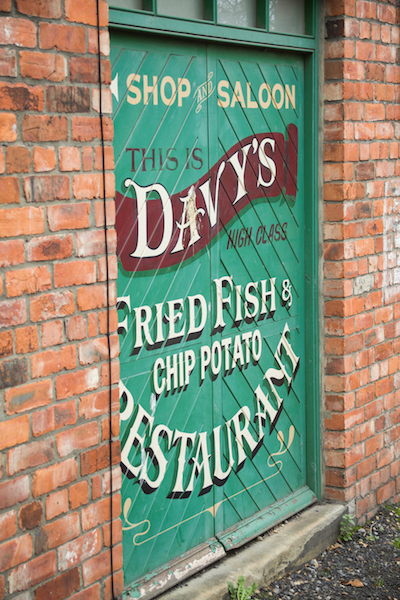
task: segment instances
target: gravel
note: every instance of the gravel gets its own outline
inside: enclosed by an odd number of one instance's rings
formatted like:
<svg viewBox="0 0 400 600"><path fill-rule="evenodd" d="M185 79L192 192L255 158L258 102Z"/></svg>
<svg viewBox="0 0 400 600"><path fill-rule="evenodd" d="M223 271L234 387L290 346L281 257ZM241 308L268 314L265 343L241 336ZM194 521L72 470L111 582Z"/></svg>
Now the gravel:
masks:
<svg viewBox="0 0 400 600"><path fill-rule="evenodd" d="M373 519L355 531L350 531L351 537L350 541L341 541L334 544L319 556L296 571L272 583L268 587L258 589L252 597L255 600L328 600L349 599L400 600L400 504L383 507Z"/></svg>

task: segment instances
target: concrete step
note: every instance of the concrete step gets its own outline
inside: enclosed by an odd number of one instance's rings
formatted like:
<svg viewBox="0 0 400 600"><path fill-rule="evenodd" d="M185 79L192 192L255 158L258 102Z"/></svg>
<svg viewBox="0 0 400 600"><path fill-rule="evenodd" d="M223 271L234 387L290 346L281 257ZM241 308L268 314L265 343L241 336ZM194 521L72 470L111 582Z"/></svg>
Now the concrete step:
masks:
<svg viewBox="0 0 400 600"><path fill-rule="evenodd" d="M346 506L339 504L317 504L306 510L240 549L229 552L225 558L176 587L159 596L159 600L229 600L227 581L229 580L235 583L240 575L244 575L246 587L255 582L260 586L264 586L292 570L296 569L317 556L338 539L340 521L347 510Z"/></svg>

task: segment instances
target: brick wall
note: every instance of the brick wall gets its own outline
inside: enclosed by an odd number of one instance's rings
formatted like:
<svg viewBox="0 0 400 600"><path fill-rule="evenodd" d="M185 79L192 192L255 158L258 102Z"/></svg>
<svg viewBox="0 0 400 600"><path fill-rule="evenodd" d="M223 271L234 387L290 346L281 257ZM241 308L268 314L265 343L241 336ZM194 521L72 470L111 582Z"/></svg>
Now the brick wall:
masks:
<svg viewBox="0 0 400 600"><path fill-rule="evenodd" d="M355 502L357 518L370 518L380 503L400 499L400 375L399 371L400 329L400 157L399 149L400 123L399 9L396 1L326 0L324 175L324 265L326 375L325 380L326 433L326 492L329 499Z"/></svg>
<svg viewBox="0 0 400 600"><path fill-rule="evenodd" d="M109 374L107 328L106 267L103 198L103 161L99 107L97 10L95 0L0 0L0 432L0 599L40 600L69 598L79 600L110 598L110 529ZM112 372L113 489L120 488L118 426L118 342L116 334L115 283L109 286ZM110 280L116 278L114 215L113 134L112 119L107 115L104 122L108 239ZM110 75L107 3L100 1L102 96L103 112L111 112ZM118 491L113 497L115 594L122 592L120 500Z"/></svg>

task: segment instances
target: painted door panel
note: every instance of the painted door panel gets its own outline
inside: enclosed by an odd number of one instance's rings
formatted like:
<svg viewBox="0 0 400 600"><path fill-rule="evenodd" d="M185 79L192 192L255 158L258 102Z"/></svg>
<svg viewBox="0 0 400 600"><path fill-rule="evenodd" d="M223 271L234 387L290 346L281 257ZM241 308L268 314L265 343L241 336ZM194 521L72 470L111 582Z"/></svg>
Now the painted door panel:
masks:
<svg viewBox="0 0 400 600"><path fill-rule="evenodd" d="M120 35L113 37L112 49L117 205L119 328L121 344L121 419L124 570L126 585L137 592L145 582L207 541L214 550L220 538L225 549L236 545L315 499L306 484L305 358L304 241L304 76L302 59L287 54L180 42L136 36ZM260 525L252 525L256 514Z"/></svg>

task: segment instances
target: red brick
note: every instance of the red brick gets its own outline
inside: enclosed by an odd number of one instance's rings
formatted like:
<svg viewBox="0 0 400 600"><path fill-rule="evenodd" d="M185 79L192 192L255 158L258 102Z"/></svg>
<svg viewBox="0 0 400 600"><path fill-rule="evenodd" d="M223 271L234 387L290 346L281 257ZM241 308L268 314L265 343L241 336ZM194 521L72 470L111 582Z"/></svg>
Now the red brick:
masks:
<svg viewBox="0 0 400 600"><path fill-rule="evenodd" d="M54 19L59 19L62 15L61 0L55 0L42 2L38 2L34 0L16 0L17 8L18 12L31 16L37 16L45 18Z"/></svg>
<svg viewBox="0 0 400 600"><path fill-rule="evenodd" d="M91 104L90 90L86 87L66 86L46 86L47 106L47 110L50 112L63 113L84 113L90 112Z"/></svg>
<svg viewBox="0 0 400 600"><path fill-rule="evenodd" d="M115 595L114 597L117 597L121 595L124 589L124 575L122 570L115 572L109 577L105 579L104 586L104 600L113 600L113 592ZM113 587L111 584L111 577L113 578Z"/></svg>
<svg viewBox="0 0 400 600"><path fill-rule="evenodd" d="M37 41L36 37L37 35L37 29L35 24L30 20L18 18L6 17L0 17L0 44L6 45L10 44L20 47L28 47L32 48L36 47Z"/></svg>
<svg viewBox="0 0 400 600"><path fill-rule="evenodd" d="M77 450L85 449L98 444L100 440L98 424L95 422L90 423L59 433L56 437L57 450L61 458Z"/></svg>
<svg viewBox="0 0 400 600"><path fill-rule="evenodd" d="M67 488L62 490L58 491L51 494L46 498L46 520L49 521L63 513L67 513L69 508L68 505L68 492Z"/></svg>
<svg viewBox="0 0 400 600"><path fill-rule="evenodd" d="M29 86L23 83L14 83L0 82L0 110L19 111L43 111L44 105L44 92L42 86Z"/></svg>
<svg viewBox="0 0 400 600"><path fill-rule="evenodd" d="M17 137L17 126L16 117L14 114L4 113L0 113L0 142L11 142L16 141Z"/></svg>
<svg viewBox="0 0 400 600"><path fill-rule="evenodd" d="M79 288L77 292L77 302L79 310L83 311L96 309L99 308L104 308L107 306L106 287L105 285L91 285L93 286ZM116 300L115 295L115 287L110 285L110 305L114 305Z"/></svg>
<svg viewBox="0 0 400 600"><path fill-rule="evenodd" d="M45 322L41 325L41 343L43 349L50 346L62 344L63 342L63 323L60 319L55 321Z"/></svg>
<svg viewBox="0 0 400 600"><path fill-rule="evenodd" d="M2 177L0 180L0 204L7 204L18 203L20 202L19 183L17 177ZM8 172L13 172L12 170ZM29 149L28 151L29 155Z"/></svg>
<svg viewBox="0 0 400 600"><path fill-rule="evenodd" d="M6 289L8 297L13 297L22 295L26 293L31 294L47 290L51 288L51 275L46 266L9 271L6 272Z"/></svg>
<svg viewBox="0 0 400 600"><path fill-rule="evenodd" d="M7 472L10 477L21 471L32 467L36 467L51 461L54 457L53 440L44 440L39 442L34 442L22 445L10 450L7 454Z"/></svg>
<svg viewBox="0 0 400 600"><path fill-rule="evenodd" d="M43 406L51 403L53 399L53 390L51 380L44 380L32 383L31 383L10 389L5 391L5 399L6 413L9 415L22 412Z"/></svg>
<svg viewBox="0 0 400 600"><path fill-rule="evenodd" d="M62 200L69 199L70 195L69 186L69 179L65 176L56 175L48 176L43 175L41 176L32 176L24 179L24 191L27 202L47 202L57 200Z"/></svg>
<svg viewBox="0 0 400 600"><path fill-rule="evenodd" d="M377 490L377 504L380 505L394 496L396 490L395 489L395 481L391 481L381 488Z"/></svg>
<svg viewBox="0 0 400 600"><path fill-rule="evenodd" d="M70 79L71 83L91 83L93 84L98 83L98 62L97 58L77 57L71 57L69 61ZM102 79L102 83L109 85L111 82L111 75L110 62L107 60L102 60L101 63Z"/></svg>
<svg viewBox="0 0 400 600"><path fill-rule="evenodd" d="M53 147L43 148L45 147L36 146L33 151L33 158L34 168L35 172L46 172L54 170L56 166L56 160L55 151ZM61 181L61 177L57 177L55 183ZM35 187L33 185L31 182L31 189Z"/></svg>
<svg viewBox="0 0 400 600"><path fill-rule="evenodd" d="M45 49L56 49L62 52L85 53L86 49L85 30L83 27L78 27L53 23L41 22L39 32L40 48Z"/></svg>
<svg viewBox="0 0 400 600"><path fill-rule="evenodd" d="M83 476L94 473L110 466L110 449L109 444L105 444L89 451L81 453L81 475ZM119 464L120 460L120 442L112 442L112 464Z"/></svg>
<svg viewBox="0 0 400 600"><path fill-rule="evenodd" d="M83 365L92 364L109 358L109 352L107 338L98 338L79 344L79 362ZM110 336L110 353L112 359L118 356L118 336Z"/></svg>
<svg viewBox="0 0 400 600"><path fill-rule="evenodd" d="M62 141L68 139L68 124L66 116L30 115L25 115L22 124L22 137L24 141L37 142Z"/></svg>
<svg viewBox="0 0 400 600"><path fill-rule="evenodd" d="M88 29L88 52L94 54L98 54L98 40L97 31L94 29ZM108 31L100 31L100 53L104 56L109 56L110 52L110 39Z"/></svg>
<svg viewBox="0 0 400 600"><path fill-rule="evenodd" d="M61 372L63 369L70 370L76 368L76 350L75 346L64 346L59 350L48 350L32 356L31 361L31 372L32 378L45 377L53 373Z"/></svg>
<svg viewBox="0 0 400 600"><path fill-rule="evenodd" d="M79 402L79 416L88 419L95 418L99 416L108 414L109 410L109 391L105 390L82 397ZM112 406L112 410L117 410L119 405L119 397L118 390L113 390L112 396L113 400Z"/></svg>
<svg viewBox="0 0 400 600"><path fill-rule="evenodd" d="M36 412L32 414L32 432L34 436L39 436L62 427L75 424L77 419L75 401L70 401L68 402L60 403L45 410Z"/></svg>
<svg viewBox="0 0 400 600"><path fill-rule="evenodd" d="M82 569L84 585L88 586L103 577L110 574L111 570L111 561L110 550L106 550L106 551L90 559L83 564ZM120 545L114 547L112 551L113 553L113 566L114 570L120 570L122 567L122 546Z"/></svg>
<svg viewBox="0 0 400 600"><path fill-rule="evenodd" d="M38 587L35 592L35 600L48 600L49 598L54 599L61 600L65 598L75 591L79 590L80 584L79 568L74 568L67 572L62 574L43 585Z"/></svg>
<svg viewBox="0 0 400 600"><path fill-rule="evenodd" d="M60 161L60 171L79 171L81 168L81 164L80 153L79 148L75 147L62 147L59 149Z"/></svg>
<svg viewBox="0 0 400 600"><path fill-rule="evenodd" d="M55 235L30 239L27 245L28 257L28 261L47 261L67 258L73 255L73 244L72 235L68 234L60 236Z"/></svg>
<svg viewBox="0 0 400 600"><path fill-rule="evenodd" d="M92 529L98 525L110 519L111 511L110 498L107 497L82 509L81 513L82 529L85 531L89 529ZM112 518L115 519L120 515L121 508L119 498L119 496L113 496L112 509Z"/></svg>
<svg viewBox="0 0 400 600"><path fill-rule="evenodd" d="M73 510L83 505L87 504L89 495L88 492L88 482L85 480L77 483L69 487L69 496L70 508Z"/></svg>
<svg viewBox="0 0 400 600"><path fill-rule="evenodd" d="M60 571L64 571L82 562L99 553L101 549L101 539L99 530L94 530L82 536L77 539L67 543L58 549L58 562Z"/></svg>
<svg viewBox="0 0 400 600"><path fill-rule="evenodd" d="M77 464L74 458L71 458L46 468L37 469L33 475L32 490L33 497L38 497L64 486L76 480L78 475Z"/></svg>
<svg viewBox="0 0 400 600"><path fill-rule="evenodd" d="M76 116L72 118L72 137L74 141L82 141L80 142L91 141L97 139L101 139L100 119L97 117L84 117ZM113 121L108 117L103 117L103 126L104 140L108 141L112 141L113 137Z"/></svg>
<svg viewBox="0 0 400 600"><path fill-rule="evenodd" d="M96 282L96 264L92 261L84 261L80 260L80 261L57 263L59 264L54 265L54 283L55 287L68 287L76 285L80 285L94 283Z"/></svg>
<svg viewBox="0 0 400 600"><path fill-rule="evenodd" d="M0 570L3 572L24 562L31 558L33 549L31 534L26 534L22 536L17 537L1 545L0 546Z"/></svg>
<svg viewBox="0 0 400 600"><path fill-rule="evenodd" d="M65 14L68 21L87 24L88 25L97 26L97 9L95 0L86 0L84 7L79 0L66 0L65 5ZM104 27L108 25L108 6L105 0L100 0L99 5L100 12L99 13L99 23L100 27Z"/></svg>
<svg viewBox="0 0 400 600"><path fill-rule="evenodd" d="M30 496L30 490L29 477L26 475L0 484L0 510L14 506L19 502L25 501Z"/></svg>
<svg viewBox="0 0 400 600"><path fill-rule="evenodd" d="M42 53L38 52L21 51L19 56L20 58L20 64L21 76L33 79L45 79L50 81L59 82L63 81L66 77L66 58L59 54Z"/></svg>
<svg viewBox="0 0 400 600"><path fill-rule="evenodd" d="M99 374L97 368L92 368L90 369L83 370L70 374L60 375L56 377L56 392L58 400L81 394L93 390L97 388L99 384Z"/></svg>
<svg viewBox="0 0 400 600"><path fill-rule="evenodd" d="M0 210L0 237L5 237L5 238L23 235L31 235L44 233L44 213L43 208L29 207L25 207L23 208L16 208Z"/></svg>
<svg viewBox="0 0 400 600"><path fill-rule="evenodd" d="M8 48L0 48L0 77L17 77L17 66L16 53L14 49Z"/></svg>
<svg viewBox="0 0 400 600"><path fill-rule="evenodd" d="M42 320L48 320L57 317L61 317L73 314L75 309L73 296L71 292L67 291L57 292L42 295L31 300L30 309L30 316L32 321L35 322Z"/></svg>
<svg viewBox="0 0 400 600"><path fill-rule="evenodd" d="M81 315L77 315L72 317L66 321L66 333L67 339L71 341L74 340L80 340L85 338L87 334L86 325L85 319Z"/></svg>
<svg viewBox="0 0 400 600"><path fill-rule="evenodd" d="M0 332L0 357L5 357L11 355L13 352L13 339L12 332L10 331L6 331L4 332Z"/></svg>
<svg viewBox="0 0 400 600"><path fill-rule="evenodd" d="M17 591L28 589L45 580L53 576L56 571L56 556L54 551L38 557L21 565L9 573L9 589L11 594Z"/></svg>
<svg viewBox="0 0 400 600"><path fill-rule="evenodd" d="M24 244L23 240L17 240L13 241L9 240L9 241L0 242L0 267L6 267L23 263L25 261L24 250Z"/></svg>
<svg viewBox="0 0 400 600"><path fill-rule="evenodd" d="M15 535L17 531L17 525L16 514L15 510L12 510L4 514L0 515L0 542Z"/></svg>
<svg viewBox="0 0 400 600"><path fill-rule="evenodd" d="M81 229L89 227L90 204L86 203L79 203L79 204L52 206L48 208L48 222L51 231L59 231L65 229Z"/></svg>
<svg viewBox="0 0 400 600"><path fill-rule="evenodd" d="M76 234L76 251L78 257L95 256L101 254L105 254L105 239L104 230L92 230L88 231L81 231ZM108 252L112 253L116 252L116 231L113 229L107 231Z"/></svg>
<svg viewBox="0 0 400 600"><path fill-rule="evenodd" d="M36 554L40 554L48 550L56 547L78 537L80 532L79 519L79 513L73 513L59 519L38 529L35 533L35 546Z"/></svg>
<svg viewBox="0 0 400 600"><path fill-rule="evenodd" d="M0 423L0 450L22 444L28 441L30 429L29 424L29 418L27 415L11 419L3 419Z"/></svg>

